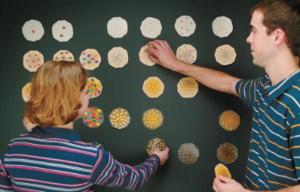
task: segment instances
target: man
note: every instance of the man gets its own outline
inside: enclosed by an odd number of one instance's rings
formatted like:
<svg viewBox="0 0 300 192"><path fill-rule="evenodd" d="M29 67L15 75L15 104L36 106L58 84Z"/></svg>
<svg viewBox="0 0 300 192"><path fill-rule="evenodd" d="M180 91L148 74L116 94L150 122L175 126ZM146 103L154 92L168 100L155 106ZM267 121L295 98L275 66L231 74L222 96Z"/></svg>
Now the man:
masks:
<svg viewBox="0 0 300 192"><path fill-rule="evenodd" d="M257 191L300 192L300 72L299 68L300 36L300 0L264 0L252 8L251 31L246 41L250 44L254 64L265 69L266 75L262 77L252 80L242 80L224 73L195 65L187 64L177 59L167 42L165 41L156 40L149 42L148 52L155 62L162 66L172 70L194 78L202 84L215 90L239 96L252 110L252 127L249 154L245 177L245 188L240 184L234 180L222 177L215 177L213 184L213 189L217 192L244 192L252 190Z"/></svg>

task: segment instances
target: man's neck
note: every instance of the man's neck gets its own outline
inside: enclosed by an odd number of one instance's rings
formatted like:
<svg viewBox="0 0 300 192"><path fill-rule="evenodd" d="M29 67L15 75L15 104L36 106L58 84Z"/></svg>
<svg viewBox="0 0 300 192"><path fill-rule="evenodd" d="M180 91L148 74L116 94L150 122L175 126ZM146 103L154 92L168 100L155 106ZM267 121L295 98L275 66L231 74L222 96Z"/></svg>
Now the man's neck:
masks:
<svg viewBox="0 0 300 192"><path fill-rule="evenodd" d="M299 64L299 58L292 55L287 55L279 54L275 57L266 65L265 70L268 75L270 78L272 85L275 85L283 80L292 74L300 69Z"/></svg>

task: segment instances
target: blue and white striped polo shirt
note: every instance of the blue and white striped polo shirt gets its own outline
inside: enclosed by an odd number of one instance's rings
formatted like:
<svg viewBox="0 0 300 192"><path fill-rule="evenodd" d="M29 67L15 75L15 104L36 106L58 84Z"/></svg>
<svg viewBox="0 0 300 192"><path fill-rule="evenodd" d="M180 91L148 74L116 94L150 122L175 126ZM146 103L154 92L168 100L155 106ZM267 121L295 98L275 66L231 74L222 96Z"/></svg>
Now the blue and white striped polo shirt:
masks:
<svg viewBox="0 0 300 192"><path fill-rule="evenodd" d="M260 78L252 80L242 80L238 81L235 87L238 94L243 101L249 106L252 111L252 125L250 145L248 160L245 178L245 185L249 188L254 190L258 189L263 190L274 190L295 185L300 183L300 70L296 72L272 87L269 77L266 75Z"/></svg>

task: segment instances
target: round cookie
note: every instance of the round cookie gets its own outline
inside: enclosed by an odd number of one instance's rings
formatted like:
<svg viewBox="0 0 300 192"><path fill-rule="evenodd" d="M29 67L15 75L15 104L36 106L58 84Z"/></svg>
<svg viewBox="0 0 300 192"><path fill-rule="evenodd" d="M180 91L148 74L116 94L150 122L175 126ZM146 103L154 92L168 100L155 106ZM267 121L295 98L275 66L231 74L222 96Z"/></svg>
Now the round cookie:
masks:
<svg viewBox="0 0 300 192"><path fill-rule="evenodd" d="M224 130L229 131L233 131L237 129L239 127L240 123L240 115L235 112L236 111L231 110L227 110L223 112L222 112L220 116L219 117L219 124Z"/></svg>
<svg viewBox="0 0 300 192"><path fill-rule="evenodd" d="M212 23L212 28L214 35L219 36L217 37L223 38L228 36L232 33L233 29L233 25L231 19L227 17L223 16L218 16L220 17L216 17Z"/></svg>
<svg viewBox="0 0 300 192"><path fill-rule="evenodd" d="M152 138L154 139L150 139L147 144L146 151L148 155L151 155L155 150L159 149L161 151L165 150L167 146L164 140L160 138Z"/></svg>
<svg viewBox="0 0 300 192"><path fill-rule="evenodd" d="M123 129L123 128L127 127L130 122L130 117L129 112L125 109L120 107L115 109L110 113L109 118L110 122L113 128L119 129Z"/></svg>
<svg viewBox="0 0 300 192"><path fill-rule="evenodd" d="M215 54L214 55L217 62L221 65L226 66L234 63L235 60L237 55L236 54L235 49L231 46L227 44L225 44L220 46L215 50Z"/></svg>
<svg viewBox="0 0 300 192"><path fill-rule="evenodd" d="M121 38L126 35L128 31L128 27L127 22L124 18L120 17L114 17L110 19L107 24L107 31L110 36L114 38Z"/></svg>
<svg viewBox="0 0 300 192"><path fill-rule="evenodd" d="M188 44L182 44L181 46L177 48L176 53L176 57L181 60L185 62L186 63L187 63L191 64L195 62L197 58L197 51L192 45Z"/></svg>
<svg viewBox="0 0 300 192"><path fill-rule="evenodd" d="M187 15L183 15L176 19L175 25L175 29L180 36L184 37L188 37L192 35L195 32L196 28L196 24L192 17Z"/></svg>
<svg viewBox="0 0 300 192"><path fill-rule="evenodd" d="M101 62L101 57L97 50L95 49L87 49L83 51L82 52L79 59L83 67L88 70L93 70L97 68L98 68Z"/></svg>
<svg viewBox="0 0 300 192"><path fill-rule="evenodd" d="M104 115L102 110L98 108L94 107L89 107L85 112L83 118L83 124L88 127L92 128L96 128L103 124L104 120Z"/></svg>
<svg viewBox="0 0 300 192"><path fill-rule="evenodd" d="M156 63L150 59L150 58L147 52L146 51L148 45L146 45L142 47L139 52L139 58L140 62L144 64L144 65L151 66L155 65Z"/></svg>
<svg viewBox="0 0 300 192"><path fill-rule="evenodd" d="M40 40L43 36L44 34L44 30L43 26L41 22L37 20L33 20L33 19L25 22L22 28L22 32L26 40L35 42L36 41Z"/></svg>
<svg viewBox="0 0 300 192"><path fill-rule="evenodd" d="M177 152L178 152L178 159L183 163L187 165L190 165L196 163L199 157L199 151L195 144L191 143L185 143L181 145L180 146Z"/></svg>
<svg viewBox="0 0 300 192"><path fill-rule="evenodd" d="M88 87L88 91L89 97L90 99L98 97L102 92L103 88L101 81L94 77L89 77L87 80Z"/></svg>
<svg viewBox="0 0 300 192"><path fill-rule="evenodd" d="M164 84L159 78L155 76L151 76L146 79L143 84L143 90L147 97L148 96L150 98L157 98L163 94L164 90Z"/></svg>
<svg viewBox="0 0 300 192"><path fill-rule="evenodd" d="M160 20L156 18L150 17L148 17L144 19L141 24L140 29L143 36L149 38L155 38L159 36L160 35L162 30L162 26Z"/></svg>
<svg viewBox="0 0 300 192"><path fill-rule="evenodd" d="M121 47L113 47L108 53L108 62L112 67L117 68L123 68L128 62L128 54L127 50Z"/></svg>
<svg viewBox="0 0 300 192"><path fill-rule="evenodd" d="M214 171L215 169L215 175L216 177L221 176L231 179L232 178L231 174L229 170L224 164L220 163L216 165Z"/></svg>
<svg viewBox="0 0 300 192"><path fill-rule="evenodd" d="M37 70L44 62L44 58L43 54L38 51L34 50L31 50L24 54L23 59L23 65L29 72L33 72L37 71Z"/></svg>
<svg viewBox="0 0 300 192"><path fill-rule="evenodd" d="M217 150L217 156L218 160L225 164L231 164L235 162L237 160L238 156L238 150L236 146L230 143L227 142L220 145L219 146Z"/></svg>
<svg viewBox="0 0 300 192"><path fill-rule="evenodd" d="M30 100L31 96L31 83L27 83L23 86L22 91L22 97L23 99L26 103Z"/></svg>
<svg viewBox="0 0 300 192"><path fill-rule="evenodd" d="M143 115L142 120L145 127L151 130L154 130L158 128L163 124L164 118L162 112L160 110L153 108L144 112Z"/></svg>
<svg viewBox="0 0 300 192"><path fill-rule="evenodd" d="M190 77L185 77L180 79L177 85L177 91L181 97L186 98L191 98L195 96L198 92L198 82L194 79Z"/></svg>
<svg viewBox="0 0 300 192"><path fill-rule="evenodd" d="M65 20L59 20L53 24L52 28L52 32L53 38L60 42L65 42L70 40L73 36L73 28L72 24Z"/></svg>
<svg viewBox="0 0 300 192"><path fill-rule="evenodd" d="M74 61L74 56L70 51L66 50L60 50L58 51L54 54L53 59L55 61Z"/></svg>

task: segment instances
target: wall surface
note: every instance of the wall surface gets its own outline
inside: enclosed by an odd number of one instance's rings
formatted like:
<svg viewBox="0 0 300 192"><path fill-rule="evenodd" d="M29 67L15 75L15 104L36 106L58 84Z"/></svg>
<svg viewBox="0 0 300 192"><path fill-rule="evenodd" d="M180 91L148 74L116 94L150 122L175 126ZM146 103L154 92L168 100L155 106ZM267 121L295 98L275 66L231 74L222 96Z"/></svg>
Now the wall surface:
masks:
<svg viewBox="0 0 300 192"><path fill-rule="evenodd" d="M251 114L245 105L236 97L217 92L200 85L198 94L192 99L183 99L177 92L177 83L183 76L157 66L149 67L140 63L138 56L139 49L149 41L140 33L140 25L143 19L149 16L158 18L162 24L162 34L157 38L167 40L175 51L182 43L190 43L198 50L198 57L195 65L199 65L223 71L241 78L254 78L264 73L252 64L249 46L245 41L250 29L249 25L250 19L249 10L258 1L248 0L153 0L149 1L145 0L72 0L26 0L22 1L12 0L1 1L0 66L0 87L1 96L0 119L1 123L0 146L0 152L3 153L9 140L25 131L22 122L22 117L25 106L21 94L21 88L32 78L32 73L27 71L22 65L23 55L30 50L39 50L44 56L46 60L51 60L55 52L61 49L66 49L72 52L77 60L84 49L89 48L97 49L103 58L100 67L90 72L90 75L100 79L104 88L100 97L90 100L90 106L100 107L105 113L105 123L98 128L91 129L84 126L80 120L76 123L76 129L80 133L83 140L102 143L107 150L111 151L115 158L122 162L136 164L146 158L145 148L149 138L160 137L165 139L171 150L170 159L166 165L160 168L156 175L139 191L156 192L205 192L212 191L212 183L214 176L214 166L219 162L216 156L217 147L224 142L231 142L239 148L239 157L236 162L228 166L234 178L239 181L243 181L243 175L246 164L249 136L251 125ZM199 149L200 156L196 164L190 165L184 165L177 159L177 150L180 144L193 142ZM46 33L41 40L34 42L27 41L24 37L21 30L24 23L31 19L38 19L43 25ZM142 88L143 81L150 76L158 76L165 83L165 89L163 95L156 99L150 99L143 93ZM52 36L51 28L56 21L63 19L67 20L73 25L74 35L70 41L62 43L55 40ZM163 126L152 132L145 128L141 119L143 112L150 108L157 108L162 111L165 119ZM222 111L232 109L239 113L241 117L241 124L238 130L231 132L224 131L218 124L218 118ZM112 129L108 119L109 113L116 107L126 108L130 113L131 121L128 127L122 130ZM108 35L106 25L109 19L119 15L128 21L128 34L120 39L114 39ZM108 63L107 52L116 45L127 49L129 56L129 63L122 69L112 68ZM224 44L229 44L234 47L237 53L237 57L234 64L225 67L220 65L215 61L214 54L216 48ZM229 37L219 38L213 34L211 24L215 17L224 15L232 19L234 28ZM174 27L175 20L182 15L189 15L193 17L197 25L195 33L189 37L182 37L177 34ZM97 186L95 191L124 191L120 189L110 189Z"/></svg>

